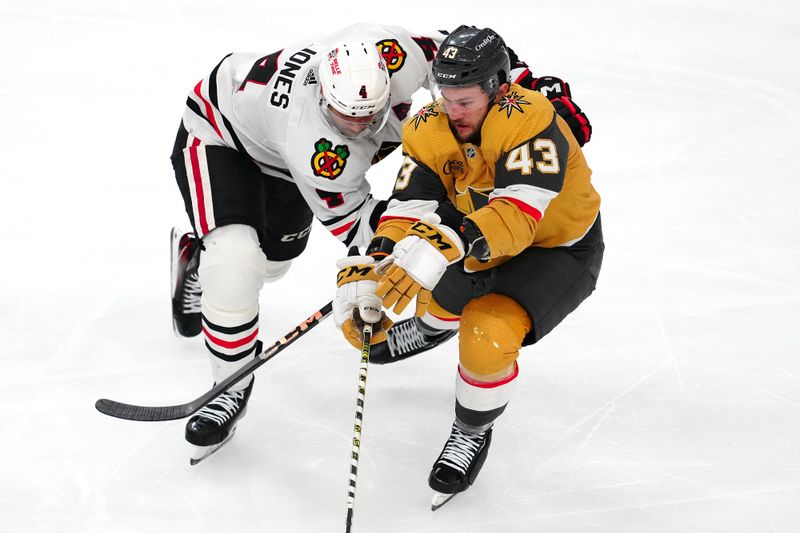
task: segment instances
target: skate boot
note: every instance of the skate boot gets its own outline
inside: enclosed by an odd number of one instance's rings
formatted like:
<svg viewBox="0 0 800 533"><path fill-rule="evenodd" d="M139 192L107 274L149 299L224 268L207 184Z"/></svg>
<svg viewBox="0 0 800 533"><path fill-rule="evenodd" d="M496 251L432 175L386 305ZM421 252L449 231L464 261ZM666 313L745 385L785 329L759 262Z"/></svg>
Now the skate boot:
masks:
<svg viewBox="0 0 800 533"><path fill-rule="evenodd" d="M370 363L383 364L399 361L431 349L456 335L457 330L442 330L433 328L425 324L417 316L409 319L399 321L388 330L386 342L379 343L372 346L370 356Z"/></svg>
<svg viewBox="0 0 800 533"><path fill-rule="evenodd" d="M171 290L173 327L176 334L185 337L192 337L197 335L202 331L201 320L201 306L200 301L202 292L198 277L198 271L201 243L194 233L186 233L181 236L176 227L171 230Z"/></svg>
<svg viewBox="0 0 800 533"><path fill-rule="evenodd" d="M194 465L205 459L214 453L234 435L236 427L240 419L245 415L248 401L253 387L253 380L245 390L232 392L228 391L220 395L190 418L186 426L185 437L188 442L193 445L192 456L189 464Z"/></svg>
<svg viewBox="0 0 800 533"><path fill-rule="evenodd" d="M473 484L486 458L491 441L492 431L491 427L480 433L472 434L464 432L458 425L454 423L449 437L440 455L434 464L429 477L429 485L435 492L430 509L436 510L458 493L463 491Z"/></svg>

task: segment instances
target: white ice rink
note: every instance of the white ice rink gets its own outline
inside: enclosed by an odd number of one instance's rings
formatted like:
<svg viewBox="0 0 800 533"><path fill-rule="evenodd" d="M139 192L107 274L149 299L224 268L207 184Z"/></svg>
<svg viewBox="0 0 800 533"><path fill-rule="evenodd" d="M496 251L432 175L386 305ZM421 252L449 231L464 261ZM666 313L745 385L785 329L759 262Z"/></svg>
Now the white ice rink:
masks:
<svg viewBox="0 0 800 533"><path fill-rule="evenodd" d="M168 299L168 230L174 224L188 225L168 158L189 89L229 51L271 52L311 34L328 33L357 19L396 24L415 29L453 28L462 22L493 27L530 63L535 74L563 76L595 128L585 152L600 193L607 250L597 292L546 339L522 352L518 392L496 427L490 456L475 486L433 514L426 478L452 422L456 342L398 365L370 368L354 528L356 533L794 533L800 531L800 6L793 0L633 0L537 2L284 2L279 13L269 1L0 0L0 457L0 532L7 533L279 533L343 531L359 358L328 321L259 369L249 412L228 448L196 467L189 467L182 422L136 423L104 417L92 407L98 397L153 404L187 402L211 385L202 340L176 339L171 332ZM330 299L341 245L316 222L309 247L284 279L262 291L262 340L271 342ZM399 161L397 153L369 173L376 196L388 196Z"/></svg>

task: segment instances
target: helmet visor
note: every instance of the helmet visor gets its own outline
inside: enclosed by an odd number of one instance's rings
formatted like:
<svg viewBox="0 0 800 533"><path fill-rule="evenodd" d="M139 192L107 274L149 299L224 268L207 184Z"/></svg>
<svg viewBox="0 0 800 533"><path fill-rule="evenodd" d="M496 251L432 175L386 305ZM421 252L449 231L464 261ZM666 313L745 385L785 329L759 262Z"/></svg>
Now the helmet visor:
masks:
<svg viewBox="0 0 800 533"><path fill-rule="evenodd" d="M354 139L373 136L379 132L385 125L389 117L389 101L387 101L383 108L374 114L367 116L349 116L334 109L329 105L323 96L319 101L320 110L327 123L344 136L348 138Z"/></svg>
<svg viewBox="0 0 800 533"><path fill-rule="evenodd" d="M446 115L456 111L470 113L479 109L485 109L490 103L493 98L484 91L482 84L470 85L461 87L445 86L441 86L433 84L430 92L434 100L440 104L440 108Z"/></svg>

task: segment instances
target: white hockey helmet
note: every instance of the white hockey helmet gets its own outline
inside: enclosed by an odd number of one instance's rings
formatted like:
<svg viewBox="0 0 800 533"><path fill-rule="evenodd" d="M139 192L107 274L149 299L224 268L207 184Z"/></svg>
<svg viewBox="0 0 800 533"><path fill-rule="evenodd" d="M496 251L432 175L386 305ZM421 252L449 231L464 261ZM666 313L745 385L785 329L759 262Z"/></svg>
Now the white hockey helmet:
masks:
<svg viewBox="0 0 800 533"><path fill-rule="evenodd" d="M368 42L358 41L339 43L325 54L320 63L318 72L321 86L321 108L326 119L330 122L346 136L354 137L379 131L387 121L390 102L390 84L388 70L375 45Z"/></svg>

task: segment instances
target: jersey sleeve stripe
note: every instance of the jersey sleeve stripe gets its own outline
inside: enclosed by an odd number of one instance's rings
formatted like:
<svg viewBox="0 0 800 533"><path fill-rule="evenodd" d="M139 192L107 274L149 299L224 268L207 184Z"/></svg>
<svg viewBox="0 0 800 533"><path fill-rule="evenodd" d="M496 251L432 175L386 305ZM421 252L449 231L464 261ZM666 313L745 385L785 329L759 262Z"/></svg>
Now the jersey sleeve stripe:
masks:
<svg viewBox="0 0 800 533"><path fill-rule="evenodd" d="M202 80L195 85L194 91L195 95L203 102L205 109L206 116L217 134L224 142L224 138L217 124L216 119L214 115L214 109L211 105L209 101L204 98L201 91Z"/></svg>
<svg viewBox="0 0 800 533"><path fill-rule="evenodd" d="M516 205L519 209L533 218L538 222L542 217L542 212L534 207L528 204L517 198L509 196L497 196L490 199L489 203L491 204L494 200L502 199L510 202Z"/></svg>
<svg viewBox="0 0 800 533"><path fill-rule="evenodd" d="M360 210L363 206L366 200L366 199L360 203L353 209L347 213L343 215L320 221L324 226L332 226L338 224L344 220L352 216Z"/></svg>
<svg viewBox="0 0 800 533"><path fill-rule="evenodd" d="M353 220L337 228L329 228L331 233L335 236L339 237L338 236L347 231L352 227L355 222L355 220Z"/></svg>
<svg viewBox="0 0 800 533"><path fill-rule="evenodd" d="M359 232L359 228L361 224L361 220L359 218L351 227L347 234L346 238L343 241L344 245L349 247L354 240L357 236Z"/></svg>
<svg viewBox="0 0 800 533"><path fill-rule="evenodd" d="M187 98L186 105L193 113L207 122L213 127L213 124L209 118L203 114L201 110L199 105L191 98Z"/></svg>

